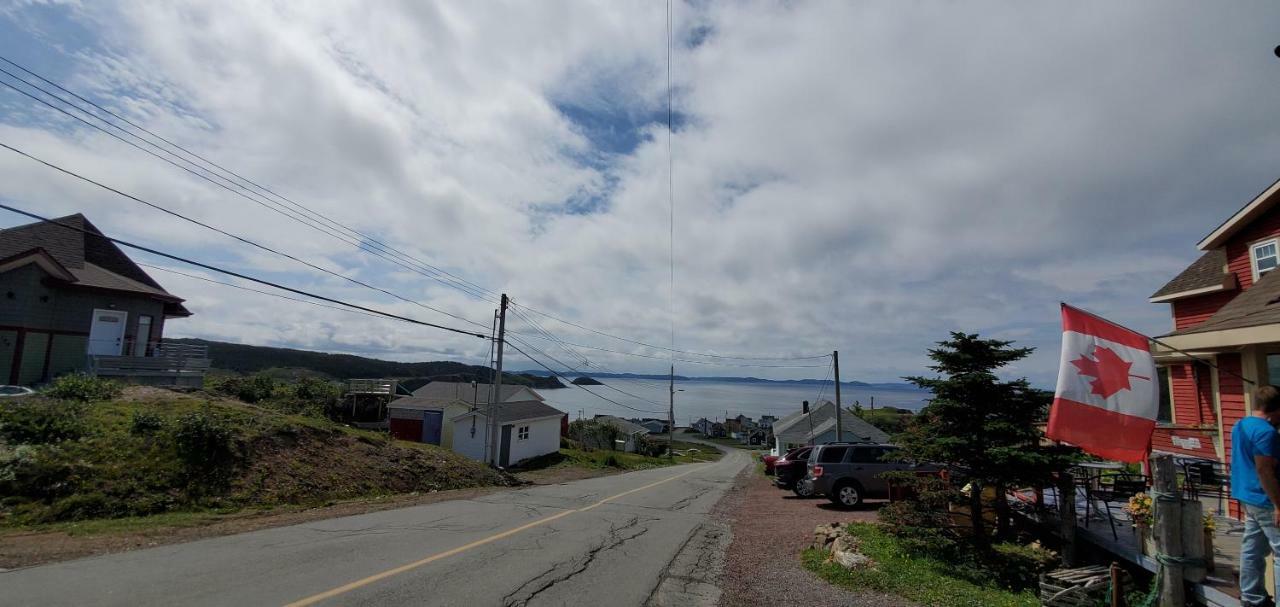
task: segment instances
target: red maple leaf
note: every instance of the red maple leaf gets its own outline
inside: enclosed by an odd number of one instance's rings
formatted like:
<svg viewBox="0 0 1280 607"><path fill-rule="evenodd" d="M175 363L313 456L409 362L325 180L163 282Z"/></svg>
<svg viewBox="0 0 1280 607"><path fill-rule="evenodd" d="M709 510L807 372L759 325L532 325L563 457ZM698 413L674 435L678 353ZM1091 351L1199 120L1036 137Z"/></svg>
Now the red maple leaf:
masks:
<svg viewBox="0 0 1280 607"><path fill-rule="evenodd" d="M1084 356L1070 362L1079 369L1080 375L1096 378L1089 383L1092 387L1091 392L1100 396L1106 398L1122 390L1132 389L1129 380L1132 363L1121 359L1112 349L1094 346L1093 352L1094 360Z"/></svg>

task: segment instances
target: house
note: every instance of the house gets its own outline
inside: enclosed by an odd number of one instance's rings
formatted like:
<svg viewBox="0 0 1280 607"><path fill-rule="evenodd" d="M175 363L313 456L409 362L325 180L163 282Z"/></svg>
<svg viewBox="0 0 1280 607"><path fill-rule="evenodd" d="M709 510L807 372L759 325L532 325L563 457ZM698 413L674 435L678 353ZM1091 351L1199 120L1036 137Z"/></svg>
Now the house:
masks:
<svg viewBox="0 0 1280 607"><path fill-rule="evenodd" d="M773 425L775 444L772 451L780 455L795 447L840 441L851 442L888 442L890 437L884 432L858 417L846 409L841 417L841 431L838 437L836 431L835 404L829 401L824 401L816 406L784 417L776 421Z"/></svg>
<svg viewBox="0 0 1280 607"><path fill-rule="evenodd" d="M608 415L595 415L594 420L601 423L612 425L620 430L624 438L620 450L633 453L638 451L638 445L641 439L637 438L649 435L649 429L642 425L634 423L628 420Z"/></svg>
<svg viewBox="0 0 1280 607"><path fill-rule="evenodd" d="M434 444L447 448L453 448L453 424L447 421L467 413L478 407L486 407L493 385L470 382L433 381L413 391L411 396L399 398L386 405L389 417L391 435L396 438ZM544 398L530 387L516 385L501 385L501 402L534 401L543 403Z"/></svg>
<svg viewBox="0 0 1280 607"><path fill-rule="evenodd" d="M209 364L205 348L162 342L166 320L191 316L182 299L166 291L81 214L74 215L0 230L0 352L0 383L25 385L44 382L65 373L81 371L142 383L200 386Z"/></svg>
<svg viewBox="0 0 1280 607"><path fill-rule="evenodd" d="M1196 245L1202 255L1150 297L1150 302L1170 304L1173 330L1157 338L1167 345L1154 344L1161 394L1158 424L1152 438L1152 450L1230 464L1232 426L1252 409L1250 390L1257 384L1280 383L1280 272L1272 272L1280 263L1280 180L1221 223Z"/></svg>
<svg viewBox="0 0 1280 607"><path fill-rule="evenodd" d="M773 423L777 421L777 417L770 415L762 415L758 423L759 427L767 432L772 432Z"/></svg>
<svg viewBox="0 0 1280 607"><path fill-rule="evenodd" d="M559 448L562 422L567 414L539 400L505 401L494 405L498 444L495 465L504 468L530 458L557 452ZM476 408L449 420L452 430L452 447L454 451L476 460L484 461L486 450L486 434L489 407Z"/></svg>
<svg viewBox="0 0 1280 607"><path fill-rule="evenodd" d="M700 418L690 426L697 432L708 436L711 434L713 422L705 418Z"/></svg>
<svg viewBox="0 0 1280 607"><path fill-rule="evenodd" d="M668 430L668 425L666 422L659 420L645 420L639 424L648 430L650 434L657 434L666 433Z"/></svg>

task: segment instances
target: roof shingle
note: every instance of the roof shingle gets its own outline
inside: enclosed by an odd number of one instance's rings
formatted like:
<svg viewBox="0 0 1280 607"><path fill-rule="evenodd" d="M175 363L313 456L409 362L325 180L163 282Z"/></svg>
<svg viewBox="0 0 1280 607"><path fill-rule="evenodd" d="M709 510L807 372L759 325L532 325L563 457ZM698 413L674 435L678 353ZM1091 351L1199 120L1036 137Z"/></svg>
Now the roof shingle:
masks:
<svg viewBox="0 0 1280 607"><path fill-rule="evenodd" d="M1207 252L1171 280L1150 297L1157 298L1193 290L1223 285L1228 278L1226 267L1227 261L1225 251L1219 248Z"/></svg>
<svg viewBox="0 0 1280 607"><path fill-rule="evenodd" d="M1235 297L1204 322L1193 327L1173 332L1168 335L1180 335L1276 324L1280 324L1280 272L1275 271L1264 274L1252 287Z"/></svg>

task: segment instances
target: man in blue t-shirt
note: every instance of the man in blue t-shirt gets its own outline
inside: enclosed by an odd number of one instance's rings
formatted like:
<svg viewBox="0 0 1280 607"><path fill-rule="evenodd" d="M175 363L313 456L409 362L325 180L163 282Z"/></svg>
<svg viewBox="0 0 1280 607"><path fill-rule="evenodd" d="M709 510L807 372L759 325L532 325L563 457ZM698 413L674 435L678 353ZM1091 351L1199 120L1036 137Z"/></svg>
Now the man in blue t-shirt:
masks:
<svg viewBox="0 0 1280 607"><path fill-rule="evenodd" d="M1240 576L1241 604L1245 606L1271 606L1275 605L1265 588L1265 559L1268 554L1280 554L1280 510L1276 506L1280 501L1280 480L1277 476L1277 459L1280 455L1280 440L1277 436L1276 426L1280 424L1280 389L1270 385L1263 385L1254 390L1251 415L1238 421L1232 429L1231 496L1241 503L1245 514L1245 524L1241 547ZM1280 579L1280 566L1277 566L1276 579Z"/></svg>

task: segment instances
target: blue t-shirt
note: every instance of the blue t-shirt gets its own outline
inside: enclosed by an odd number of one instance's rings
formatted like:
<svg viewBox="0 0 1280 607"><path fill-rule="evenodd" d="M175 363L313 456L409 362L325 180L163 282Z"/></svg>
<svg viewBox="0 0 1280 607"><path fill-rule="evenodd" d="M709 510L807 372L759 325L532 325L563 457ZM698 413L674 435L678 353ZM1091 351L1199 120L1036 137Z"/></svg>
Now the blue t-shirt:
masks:
<svg viewBox="0 0 1280 607"><path fill-rule="evenodd" d="M1260 482L1254 459L1255 455L1276 457L1279 452L1277 448L1277 432L1268 422L1260 418L1250 416L1242 419L1236 423L1232 431L1231 496L1244 503L1261 507L1273 507Z"/></svg>

